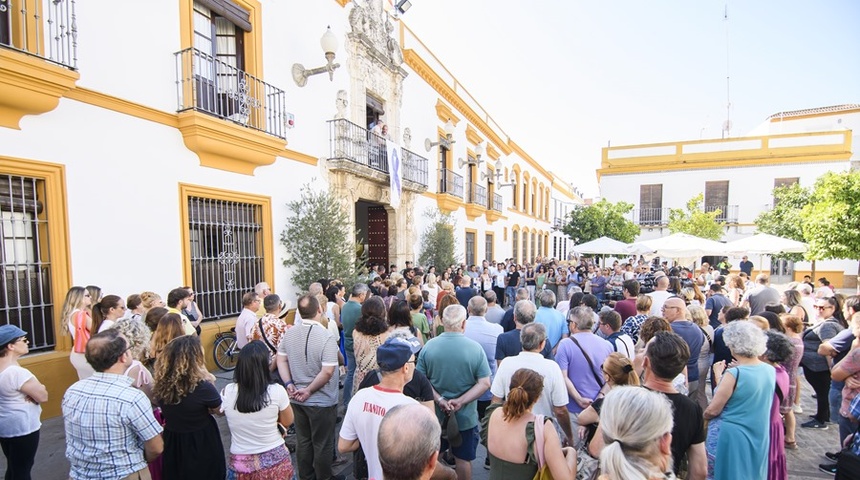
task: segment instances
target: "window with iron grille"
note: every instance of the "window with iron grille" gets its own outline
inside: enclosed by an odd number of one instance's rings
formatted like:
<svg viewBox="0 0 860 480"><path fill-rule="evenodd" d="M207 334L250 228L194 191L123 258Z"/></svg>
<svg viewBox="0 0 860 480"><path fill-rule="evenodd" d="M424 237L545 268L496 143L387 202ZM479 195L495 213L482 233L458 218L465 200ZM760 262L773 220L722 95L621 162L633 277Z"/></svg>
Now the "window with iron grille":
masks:
<svg viewBox="0 0 860 480"><path fill-rule="evenodd" d="M528 263L528 242L529 236L527 232L523 232L521 244L522 248L522 252L521 263Z"/></svg>
<svg viewBox="0 0 860 480"><path fill-rule="evenodd" d="M534 260L537 256L536 233L532 233L531 236L531 259Z"/></svg>
<svg viewBox="0 0 860 480"><path fill-rule="evenodd" d="M45 207L45 187L42 179L19 176L0 175L0 238L3 242L0 252L0 324L14 324L28 332L31 351L51 350L56 344L53 325L54 307L51 292L51 263L48 257L48 225Z"/></svg>
<svg viewBox="0 0 860 480"><path fill-rule="evenodd" d="M202 197L188 196L188 205L190 254L192 285L196 293L196 299L207 320L216 319L237 315L242 311L242 294L252 291L257 283L263 281L264 271L262 207L257 204L236 202Z"/></svg>
<svg viewBox="0 0 860 480"><path fill-rule="evenodd" d="M475 260L476 234L473 232L466 232L465 237L465 255L466 265L470 266L475 264Z"/></svg>
<svg viewBox="0 0 860 480"><path fill-rule="evenodd" d="M490 262L494 262L495 258L494 253L494 235L490 233L485 233L485 259Z"/></svg>
<svg viewBox="0 0 860 480"><path fill-rule="evenodd" d="M517 257L518 257L520 232L517 230L512 230L512 253L511 255L515 263L519 263Z"/></svg>

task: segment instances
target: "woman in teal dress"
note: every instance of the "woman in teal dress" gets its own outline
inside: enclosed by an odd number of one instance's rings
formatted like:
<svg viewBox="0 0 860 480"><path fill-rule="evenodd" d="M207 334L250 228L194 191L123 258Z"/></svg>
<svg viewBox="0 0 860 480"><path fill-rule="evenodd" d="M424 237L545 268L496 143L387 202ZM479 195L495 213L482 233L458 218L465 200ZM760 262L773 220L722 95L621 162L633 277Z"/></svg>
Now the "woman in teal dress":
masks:
<svg viewBox="0 0 860 480"><path fill-rule="evenodd" d="M724 360L714 364L714 374L718 385L711 403L704 413L704 418L709 421L706 445L708 460L708 477L716 480L767 479L767 471L770 436L770 411L773 403L775 384L775 369L758 358L766 351L766 337L763 331L749 321L735 321L725 327L723 338L737 362L727 370Z"/></svg>

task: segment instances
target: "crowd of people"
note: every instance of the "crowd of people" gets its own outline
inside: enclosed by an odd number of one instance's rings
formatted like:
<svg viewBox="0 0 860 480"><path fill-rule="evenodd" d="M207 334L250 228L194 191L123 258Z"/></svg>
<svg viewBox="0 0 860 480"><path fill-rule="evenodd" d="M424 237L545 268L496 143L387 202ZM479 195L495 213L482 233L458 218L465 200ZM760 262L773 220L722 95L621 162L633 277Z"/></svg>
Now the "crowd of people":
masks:
<svg viewBox="0 0 860 480"><path fill-rule="evenodd" d="M71 288L62 307L63 328L72 338L70 361L80 378L63 396L62 405L71 478L330 479L339 460L352 456L354 478L403 480L425 478L469 480L480 443L487 451L484 465L492 479L528 479L545 470L554 478L649 479L787 479L786 449L798 449L796 427L818 429L838 425L840 442L860 454L860 435L852 439L860 412L860 296L843 297L822 281L793 284L780 294L762 273L750 279L751 267L733 275L726 260L692 270L633 258L603 268L585 259L573 265L549 260L519 266L512 261L440 268L373 266L369 277L348 289L338 280L319 280L298 299L294 321L286 322L287 304L263 282L243 295L235 329L239 354L232 382L219 391L205 365L199 326L204 317L189 286L169 291L166 303L153 291L122 298L92 286ZM41 404L48 400L47 389L17 361L28 353L27 332L11 324L0 326L0 441L8 462L6 478L29 478L39 441ZM808 421L800 421L800 370L815 392L818 407ZM232 438L225 458L217 416L224 415ZM842 444L835 446L820 470L835 474ZM284 443L287 434L296 436L294 456Z"/></svg>

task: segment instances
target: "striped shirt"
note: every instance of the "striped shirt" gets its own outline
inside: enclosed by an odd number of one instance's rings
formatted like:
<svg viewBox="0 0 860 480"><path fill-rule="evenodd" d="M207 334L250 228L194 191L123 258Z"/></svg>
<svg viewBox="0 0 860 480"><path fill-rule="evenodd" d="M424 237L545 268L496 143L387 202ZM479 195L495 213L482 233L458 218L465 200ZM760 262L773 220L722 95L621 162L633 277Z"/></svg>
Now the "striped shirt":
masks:
<svg viewBox="0 0 860 480"><path fill-rule="evenodd" d="M314 393L304 402L292 402L298 405L320 407L328 407L338 404L338 350L336 337L319 323L313 320L302 319L300 324L285 331L278 347L278 355L287 357L289 364L290 375L297 388L304 388L311 384L323 367L334 367L334 373L326 385Z"/></svg>
<svg viewBox="0 0 860 480"><path fill-rule="evenodd" d="M120 479L147 466L144 456L144 443L161 433L162 429L153 416L152 407L146 395L131 386L133 381L129 376L99 372L73 384L64 395L62 403L66 440L66 456L71 464L70 479Z"/></svg>

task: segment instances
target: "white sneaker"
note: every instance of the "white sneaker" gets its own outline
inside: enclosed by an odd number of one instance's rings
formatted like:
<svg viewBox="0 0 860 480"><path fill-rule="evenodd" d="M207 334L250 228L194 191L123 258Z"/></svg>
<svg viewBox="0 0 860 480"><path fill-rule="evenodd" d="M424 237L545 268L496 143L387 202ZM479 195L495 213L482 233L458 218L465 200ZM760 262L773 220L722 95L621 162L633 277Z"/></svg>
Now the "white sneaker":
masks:
<svg viewBox="0 0 860 480"><path fill-rule="evenodd" d="M797 414L802 414L803 412L802 406L798 404L794 404L792 408L794 413Z"/></svg>

